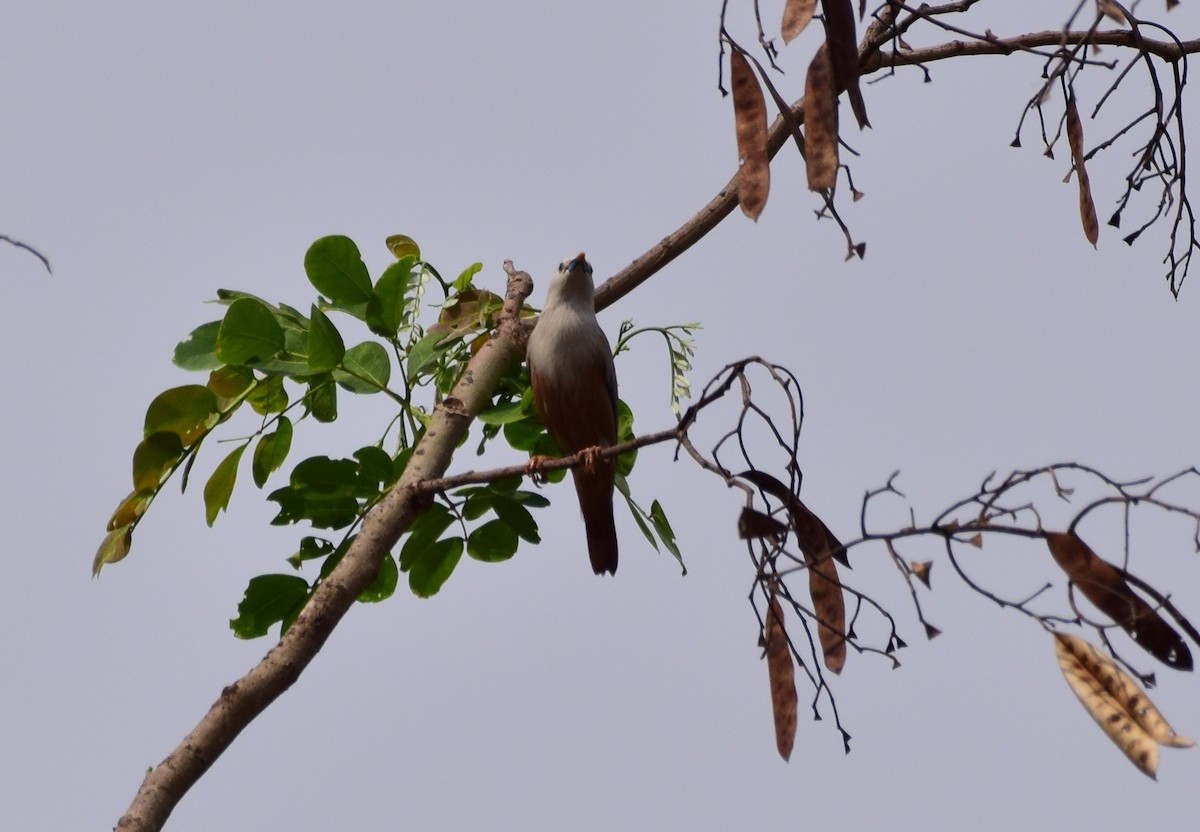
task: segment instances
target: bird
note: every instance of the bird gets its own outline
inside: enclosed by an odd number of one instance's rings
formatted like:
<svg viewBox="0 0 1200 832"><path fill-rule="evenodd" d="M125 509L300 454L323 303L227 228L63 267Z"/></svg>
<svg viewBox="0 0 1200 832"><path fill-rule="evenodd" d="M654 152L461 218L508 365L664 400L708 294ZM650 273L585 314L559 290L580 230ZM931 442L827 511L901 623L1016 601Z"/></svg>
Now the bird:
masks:
<svg viewBox="0 0 1200 832"><path fill-rule="evenodd" d="M592 267L582 252L560 263L548 291L545 305L528 340L527 358L534 405L549 434L565 455L584 454L583 462L571 470L584 522L591 566L597 575L617 572L618 550L613 507L616 459L598 457L600 451L617 443L617 379L610 345L596 317Z"/></svg>

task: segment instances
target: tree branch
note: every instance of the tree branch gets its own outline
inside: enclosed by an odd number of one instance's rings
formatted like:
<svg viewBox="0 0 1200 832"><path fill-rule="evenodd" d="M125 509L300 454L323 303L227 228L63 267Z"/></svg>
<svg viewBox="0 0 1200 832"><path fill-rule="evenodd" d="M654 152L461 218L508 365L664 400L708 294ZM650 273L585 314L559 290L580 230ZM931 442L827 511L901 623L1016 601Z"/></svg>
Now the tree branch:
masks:
<svg viewBox="0 0 1200 832"><path fill-rule="evenodd" d="M1005 55L1038 47L1059 46L1083 42L1140 49L1168 61L1178 61L1188 54L1200 52L1200 38L1177 43L1147 39L1129 30L1099 31L1046 31L1011 37L972 41L955 40L931 47L902 51L885 52L880 48L891 35L891 26L884 21L876 21L866 34L859 50L864 75L904 65L917 65L959 56L982 55ZM711 231L737 207L739 174L735 173L720 191L694 216L600 286L596 294L596 309L603 309L616 302L682 254ZM787 121L781 114L769 127L767 147L768 158L773 160L791 135ZM798 125L804 123L805 113L804 100L800 99L790 106L790 117Z"/></svg>
<svg viewBox="0 0 1200 832"><path fill-rule="evenodd" d="M505 304L497 330L471 362L449 397L435 409L426 435L418 445L405 472L389 493L365 516L359 534L333 572L319 584L306 606L275 647L245 676L224 689L206 715L163 762L149 772L117 829L145 831L161 829L178 802L242 731L257 716L296 681L344 615L376 575L384 557L431 500L418 485L442 476L473 418L488 401L504 370L524 352L524 336L517 312L532 290L530 275L512 270L510 261L504 264L509 275Z"/></svg>
<svg viewBox="0 0 1200 832"><path fill-rule="evenodd" d="M1128 47L1145 51L1167 61L1178 61L1188 54L1200 52L1200 38L1178 43L1146 39L1129 30L1109 30L1096 32L1078 31L1046 31L1005 38L994 38L972 41L954 40L936 46L884 53L879 51L863 62L863 74L890 67L921 64L960 56L979 55L1005 55L1034 48L1051 46L1056 47L1086 42L1090 44Z"/></svg>

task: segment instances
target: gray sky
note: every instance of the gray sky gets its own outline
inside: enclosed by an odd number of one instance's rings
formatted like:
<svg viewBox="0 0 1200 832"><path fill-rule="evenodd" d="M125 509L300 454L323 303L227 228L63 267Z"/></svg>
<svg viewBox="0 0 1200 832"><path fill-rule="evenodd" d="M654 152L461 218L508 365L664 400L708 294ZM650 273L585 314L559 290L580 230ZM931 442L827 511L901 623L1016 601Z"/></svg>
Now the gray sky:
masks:
<svg viewBox="0 0 1200 832"><path fill-rule="evenodd" d="M41 3L6 8L1 40L0 231L35 245L53 260L53 278L28 254L0 245L0 272L7 295L5 429L0 436L8 567L1 588L0 828L107 829L127 806L143 776L272 642L238 642L226 627L249 577L282 570L304 529L267 527L272 511L246 478L214 530L205 529L199 492L168 488L139 529L130 558L91 581L88 567L112 509L124 494L146 404L162 388L203 381L170 365L174 343L220 311L203 303L226 286L306 308L312 297L301 263L312 240L336 232L355 238L375 276L390 260L383 238L406 232L445 275L482 260L482 283L499 290L505 257L534 274L536 302L560 257L585 248L600 277L611 274L690 216L723 185L736 164L730 102L715 91L717 0L646 3ZM424 602L407 594L353 611L299 683L240 737L175 811L169 829L731 829L787 823L830 829L1190 828L1200 810L1200 753L1164 751L1157 784L1136 772L1075 703L1042 630L968 592L940 562L924 608L945 635L926 643L883 550L857 551L853 579L896 611L908 644L901 670L853 652L834 689L854 750L846 757L831 721L802 721L790 765L776 757L756 620L746 600L753 571L734 533L738 498L662 448L643 452L632 484L645 503L661 498L679 533L690 575L645 546L629 517L618 515L623 564L615 581L592 577L572 496L563 486L541 521L545 543L500 566L464 560L440 596ZM846 264L836 228L814 221L801 165L787 149L772 168L774 191L758 224L736 215L641 289L600 316L611 337L626 317L641 325L702 321L694 387L730 360L756 353L791 367L805 388L804 499L844 538L854 537L862 494L893 473L923 520L972 491L988 472L1075 459L1126 479L1195 465L1197 284L1174 302L1161 279L1161 234L1128 248L1104 227L1097 252L1083 239L1065 151L1047 161L1029 131L1024 150L1008 148L1020 109L1039 84L1040 63L1016 58L951 61L865 87L873 130L853 136L855 184L868 196L845 211L868 259ZM1196 558L1184 527L1147 522L1132 566L1200 620ZM669 425L662 354L646 340L616 368L643 432ZM374 437L384 402L361 401L332 430L299 430L294 454L345 455ZM979 568L1016 593L1052 576L1041 544L994 543L975 556ZM1181 734L1200 734L1196 679L1160 668L1154 698ZM1102 220L1107 218L1130 147L1091 168ZM781 90L798 98L815 33L785 49ZM1058 26L1074 2L1048 4L1037 21L987 17L997 34ZM1200 14L1187 2L1166 18L1182 38L1198 34ZM939 558L933 543L904 549L910 559ZM1073 510L1043 497L1060 524ZM205 477L220 457L210 451L195 475Z"/></svg>

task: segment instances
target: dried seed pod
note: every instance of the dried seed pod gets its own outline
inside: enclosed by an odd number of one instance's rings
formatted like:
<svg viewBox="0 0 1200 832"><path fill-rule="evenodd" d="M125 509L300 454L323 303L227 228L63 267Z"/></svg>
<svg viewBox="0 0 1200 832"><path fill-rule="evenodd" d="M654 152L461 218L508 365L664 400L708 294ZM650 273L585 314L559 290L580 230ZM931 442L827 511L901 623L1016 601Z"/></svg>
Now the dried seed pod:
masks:
<svg viewBox="0 0 1200 832"><path fill-rule="evenodd" d="M805 86L805 121L807 126L806 165L808 188L815 191L833 188L836 183L839 162L838 147L837 89L834 79L828 44L821 44L807 70Z"/></svg>
<svg viewBox="0 0 1200 832"><path fill-rule="evenodd" d="M731 83L739 157L738 198L744 214L756 221L765 206L769 192L769 160L767 152L767 121L765 99L753 69L744 55L735 48L731 54Z"/></svg>
<svg viewBox="0 0 1200 832"><path fill-rule="evenodd" d="M1193 666L1191 651L1178 632L1160 616L1158 612L1133 591L1117 569L1099 557L1077 535L1050 531L1046 536L1048 547L1056 562L1085 597L1097 608L1128 633L1137 644L1168 666L1181 670L1191 670Z"/></svg>
<svg viewBox="0 0 1200 832"><path fill-rule="evenodd" d="M1055 634L1055 648L1060 667L1068 683L1085 709L1109 737L1142 772L1154 779L1157 769L1159 744L1182 748L1194 746L1194 741L1176 734L1134 679L1083 639L1071 635Z"/></svg>
<svg viewBox="0 0 1200 832"><path fill-rule="evenodd" d="M1095 247L1097 243L1099 230L1097 214L1088 176L1085 165L1082 126L1073 92L1067 97L1066 112L1066 127L1067 137L1075 169L1079 192L1079 203L1082 225L1087 239Z"/></svg>
<svg viewBox="0 0 1200 832"><path fill-rule="evenodd" d="M766 650L777 747L779 753L786 762L789 758L793 748L797 725L798 698L794 678L794 665L784 626L783 611L773 591L769 603L762 641L762 645Z"/></svg>
<svg viewBox="0 0 1200 832"><path fill-rule="evenodd" d="M811 21L815 12L816 0L788 0L784 10L781 28L781 35L785 44L789 42L802 33Z"/></svg>

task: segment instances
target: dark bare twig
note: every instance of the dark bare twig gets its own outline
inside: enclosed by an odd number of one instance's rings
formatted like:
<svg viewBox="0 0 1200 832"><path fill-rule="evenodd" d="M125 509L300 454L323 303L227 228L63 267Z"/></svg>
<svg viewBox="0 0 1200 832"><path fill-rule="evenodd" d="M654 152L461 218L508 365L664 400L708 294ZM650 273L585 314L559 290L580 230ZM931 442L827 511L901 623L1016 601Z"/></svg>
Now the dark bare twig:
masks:
<svg viewBox="0 0 1200 832"><path fill-rule="evenodd" d="M52 269L48 258L35 248L19 240L14 239L6 235L0 234L0 241L5 242L17 248L26 250L40 260L49 274L52 274Z"/></svg>

